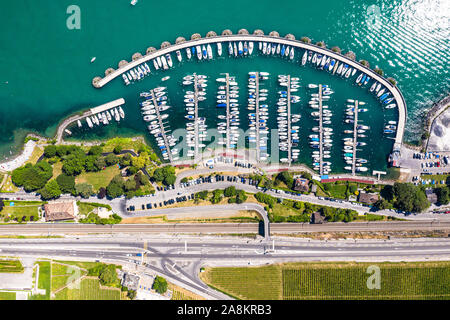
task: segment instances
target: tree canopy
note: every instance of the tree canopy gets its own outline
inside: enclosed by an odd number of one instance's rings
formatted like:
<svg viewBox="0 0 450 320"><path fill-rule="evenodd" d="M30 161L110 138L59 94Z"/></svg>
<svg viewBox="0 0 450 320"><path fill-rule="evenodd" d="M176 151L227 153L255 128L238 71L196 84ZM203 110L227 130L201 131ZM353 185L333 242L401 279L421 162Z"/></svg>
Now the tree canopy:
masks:
<svg viewBox="0 0 450 320"><path fill-rule="evenodd" d="M153 289L160 294L164 294L167 290L168 285L166 279L162 277L158 276L156 276L156 277L153 284Z"/></svg>

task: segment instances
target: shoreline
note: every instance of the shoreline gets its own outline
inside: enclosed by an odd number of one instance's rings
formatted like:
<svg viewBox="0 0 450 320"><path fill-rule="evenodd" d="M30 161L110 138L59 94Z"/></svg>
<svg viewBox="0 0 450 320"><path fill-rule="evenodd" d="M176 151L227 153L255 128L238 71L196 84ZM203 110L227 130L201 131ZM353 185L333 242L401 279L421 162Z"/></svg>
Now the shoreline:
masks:
<svg viewBox="0 0 450 320"><path fill-rule="evenodd" d="M450 105L450 94L447 95L447 96L432 105L432 108L428 111L426 116L425 123L426 128L424 128L424 134L428 135L427 136L426 139L422 139L421 148L425 150L429 147L428 146L431 130L435 121Z"/></svg>

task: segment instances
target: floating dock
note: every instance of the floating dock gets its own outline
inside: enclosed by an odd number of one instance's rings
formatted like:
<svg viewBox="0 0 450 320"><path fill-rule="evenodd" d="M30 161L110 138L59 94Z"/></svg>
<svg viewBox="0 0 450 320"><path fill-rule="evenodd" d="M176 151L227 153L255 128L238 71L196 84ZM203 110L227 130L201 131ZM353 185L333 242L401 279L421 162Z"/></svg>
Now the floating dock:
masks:
<svg viewBox="0 0 450 320"><path fill-rule="evenodd" d="M153 105L154 105L161 132L168 155L170 163L174 162L173 161L172 154L170 148L170 147L166 134L163 122L159 111L159 107L157 103L155 93L153 89L149 92L151 92Z"/></svg>
<svg viewBox="0 0 450 320"><path fill-rule="evenodd" d="M318 84L319 92L318 91L319 98L319 147L319 171L320 175L323 175L323 114L322 93L322 84Z"/></svg>
<svg viewBox="0 0 450 320"><path fill-rule="evenodd" d="M255 109L256 129L256 158L257 162L260 162L260 136L259 107L259 72L255 72L255 88L256 86L255 93L255 98L256 96L255 105Z"/></svg>
<svg viewBox="0 0 450 320"><path fill-rule="evenodd" d="M352 167L352 175L355 176L356 174L356 158L357 136L358 116L358 107L359 103L358 100L355 100L354 105L354 121L353 140L353 148Z"/></svg>
<svg viewBox="0 0 450 320"><path fill-rule="evenodd" d="M115 100L104 104L90 109L91 113L94 114L100 113L108 110L125 104L125 100L122 98Z"/></svg>
<svg viewBox="0 0 450 320"><path fill-rule="evenodd" d="M292 160L291 147L292 149L292 143L291 122L291 77L292 76L288 75L287 98L287 120L288 140L288 163L290 167Z"/></svg>

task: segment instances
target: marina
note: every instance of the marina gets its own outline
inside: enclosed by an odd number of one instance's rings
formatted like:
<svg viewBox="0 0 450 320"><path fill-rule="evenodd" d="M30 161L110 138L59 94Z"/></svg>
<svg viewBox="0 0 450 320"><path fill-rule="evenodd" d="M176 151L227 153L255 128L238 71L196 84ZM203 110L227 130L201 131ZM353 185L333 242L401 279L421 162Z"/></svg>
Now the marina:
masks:
<svg viewBox="0 0 450 320"><path fill-rule="evenodd" d="M199 38L193 39L165 47L150 53L122 66L104 77L97 77L93 79L93 86L99 89L121 74L139 66L141 64L159 57L163 57L167 54L188 48L198 48L204 46L220 43L233 43L231 51L233 56L245 56L239 49L239 43L250 42L258 44L266 44L266 49L269 43L271 46L270 50L263 51L267 54L275 48L274 53L278 44L285 47L284 52L286 56L291 54L286 54L286 48L291 48L290 53L295 48L313 52L323 57L320 63L320 67L328 66L328 70L334 66L330 65L332 58L335 66L338 63L347 65L345 72L346 77L353 76L355 71L359 71L381 84L390 93L398 108L399 117L395 140L396 145L393 149L398 149L401 145L403 138L404 124L406 120L406 104L402 95L398 88L380 75L358 62L331 50L297 40L267 35L260 35L240 34L236 35L228 34L227 35L213 36L205 38ZM326 56L330 59L327 63Z"/></svg>

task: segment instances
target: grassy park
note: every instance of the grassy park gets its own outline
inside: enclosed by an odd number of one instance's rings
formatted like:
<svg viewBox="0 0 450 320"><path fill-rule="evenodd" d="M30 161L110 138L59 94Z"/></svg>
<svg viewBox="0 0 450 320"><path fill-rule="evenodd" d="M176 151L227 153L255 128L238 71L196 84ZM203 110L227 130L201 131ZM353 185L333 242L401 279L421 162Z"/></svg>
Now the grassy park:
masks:
<svg viewBox="0 0 450 320"><path fill-rule="evenodd" d="M336 299L340 300L349 299L442 299L446 300L450 299L450 262L378 263L291 263L257 267L226 268L206 268L205 272L200 274L203 281L223 292L240 299L269 299L292 300L317 299ZM367 273L367 268L372 265L380 267L380 289L368 289L367 282L372 273ZM246 286L241 285L246 282Z"/></svg>

